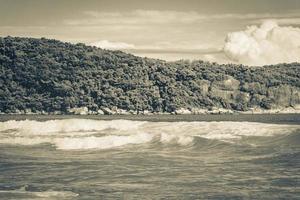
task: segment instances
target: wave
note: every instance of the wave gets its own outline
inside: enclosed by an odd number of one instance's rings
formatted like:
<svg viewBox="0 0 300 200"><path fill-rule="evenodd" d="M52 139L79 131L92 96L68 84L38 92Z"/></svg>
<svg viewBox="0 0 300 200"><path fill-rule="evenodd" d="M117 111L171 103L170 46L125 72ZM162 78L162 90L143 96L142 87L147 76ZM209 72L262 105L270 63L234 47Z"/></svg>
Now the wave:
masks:
<svg viewBox="0 0 300 200"><path fill-rule="evenodd" d="M68 150L81 149L108 149L122 146L132 144L141 144L146 143L151 141L153 137L151 134L144 133L140 133L140 134L131 135L127 136L117 136L113 135L100 137L96 137L92 136L93 137L75 138L67 138L53 140L55 144L58 149Z"/></svg>
<svg viewBox="0 0 300 200"><path fill-rule="evenodd" d="M271 124L248 122L157 122L118 120L105 121L101 120L77 119L65 119L63 120L51 120L42 122L30 120L18 121L13 120L4 122L0 122L0 143L12 145L35 145L47 143L52 145L61 150L101 149L121 148L130 145L137 145L151 143L155 143L173 145L187 146L195 144L198 138L234 143L244 138L251 137L268 137L280 135L286 135L294 132L300 128L300 125L287 125Z"/></svg>
<svg viewBox="0 0 300 200"><path fill-rule="evenodd" d="M4 194L6 197L7 198L10 196L23 199L25 198L32 199L72 199L79 196L79 194L69 191L56 191L52 190L42 191L30 191L26 190L26 186L19 189L9 190L0 190L0 194Z"/></svg>
<svg viewBox="0 0 300 200"><path fill-rule="evenodd" d="M0 132L11 130L10 131L16 130L20 133L25 134L34 134L39 135L53 133L61 133L76 132L80 131L84 132L95 131L99 131L107 129L116 129L125 131L130 129L131 130L137 128L146 122L141 122L125 120L101 121L96 120L80 119L67 119L63 120L50 120L42 122L43 121L25 120L20 121L12 120L0 123Z"/></svg>

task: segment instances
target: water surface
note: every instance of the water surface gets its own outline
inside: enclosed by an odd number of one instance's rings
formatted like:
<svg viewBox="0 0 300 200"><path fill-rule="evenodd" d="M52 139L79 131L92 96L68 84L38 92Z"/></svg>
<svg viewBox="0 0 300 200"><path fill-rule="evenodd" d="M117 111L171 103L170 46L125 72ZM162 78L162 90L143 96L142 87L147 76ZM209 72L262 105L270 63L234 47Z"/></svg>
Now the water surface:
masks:
<svg viewBox="0 0 300 200"><path fill-rule="evenodd" d="M25 116L13 119L9 116L2 117L0 124L0 199L300 199L300 128L298 115L290 115L264 116L260 115L243 117L229 116L225 120L221 117L191 117L176 116L127 119L86 117L62 116L57 117Z"/></svg>

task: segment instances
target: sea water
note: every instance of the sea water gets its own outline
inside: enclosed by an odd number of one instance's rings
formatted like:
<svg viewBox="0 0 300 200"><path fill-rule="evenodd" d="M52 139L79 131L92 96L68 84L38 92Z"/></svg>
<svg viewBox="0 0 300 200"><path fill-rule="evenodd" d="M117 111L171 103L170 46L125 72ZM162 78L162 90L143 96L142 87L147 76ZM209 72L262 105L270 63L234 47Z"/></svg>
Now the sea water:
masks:
<svg viewBox="0 0 300 200"><path fill-rule="evenodd" d="M239 120L234 116L216 117L190 117L137 117L133 119L102 118L93 117L77 118L69 116L45 118L40 116L3 118L0 123L0 199L300 199L300 133L299 116L281 116L275 117L253 116Z"/></svg>

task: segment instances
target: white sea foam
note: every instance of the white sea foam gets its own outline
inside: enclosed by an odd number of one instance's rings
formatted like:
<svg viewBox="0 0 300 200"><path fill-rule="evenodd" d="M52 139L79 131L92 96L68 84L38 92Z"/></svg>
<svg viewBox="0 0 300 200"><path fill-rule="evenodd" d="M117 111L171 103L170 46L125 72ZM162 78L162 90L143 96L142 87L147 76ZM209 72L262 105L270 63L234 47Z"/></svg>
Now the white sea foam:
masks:
<svg viewBox="0 0 300 200"><path fill-rule="evenodd" d="M55 133L76 132L80 131L82 132L95 131L99 131L107 129L112 129L123 130L123 131L135 129L146 122L142 122L123 120L101 121L97 120L81 119L66 119L64 120L52 120L41 122L43 121L35 121L29 120L17 121L13 120L0 123L0 131L15 130L24 134L44 134Z"/></svg>
<svg viewBox="0 0 300 200"><path fill-rule="evenodd" d="M183 146L188 145L193 143L194 139L192 136L181 135L177 135L171 134L162 133L160 138L160 142L165 143L172 143L176 144L183 145Z"/></svg>
<svg viewBox="0 0 300 200"><path fill-rule="evenodd" d="M1 138L0 136L0 144L4 144L21 145L36 145L46 143L51 143L52 141L52 139L47 137L33 137L27 138L29 137L13 137Z"/></svg>
<svg viewBox="0 0 300 200"><path fill-rule="evenodd" d="M95 136L90 137L72 138L68 138L58 139L54 140L54 143L58 149L68 150L81 149L108 149L122 146L132 144L139 144L146 143L151 141L153 136L150 134L144 133L140 133L138 134L126 136L120 136L112 135L101 137L93 137Z"/></svg>
<svg viewBox="0 0 300 200"><path fill-rule="evenodd" d="M143 122L124 120L116 120L106 121L82 119L68 119L64 120L51 120L42 122L26 120L22 121L14 121L0 122L0 144L23 145L36 145L44 143L48 143L54 146L58 149L65 150L96 149L105 149L125 147L131 145L149 143L158 139L161 144L175 144L184 146L193 144L195 138L199 137L202 138L218 140L229 142L233 142L242 138L251 136L262 137L267 137L277 135L288 134L300 128L300 125L285 125L247 122Z"/></svg>
<svg viewBox="0 0 300 200"><path fill-rule="evenodd" d="M34 195L39 197L52 198L50 197L61 198L71 198L79 196L79 194L68 191L46 191L44 192L35 192Z"/></svg>
<svg viewBox="0 0 300 200"><path fill-rule="evenodd" d="M22 200L23 198L38 199L72 199L79 196L79 194L69 191L55 191L51 190L45 191L28 191L24 188L20 188L22 189L10 190L0 190L0 193L8 195L15 195L22 196Z"/></svg>

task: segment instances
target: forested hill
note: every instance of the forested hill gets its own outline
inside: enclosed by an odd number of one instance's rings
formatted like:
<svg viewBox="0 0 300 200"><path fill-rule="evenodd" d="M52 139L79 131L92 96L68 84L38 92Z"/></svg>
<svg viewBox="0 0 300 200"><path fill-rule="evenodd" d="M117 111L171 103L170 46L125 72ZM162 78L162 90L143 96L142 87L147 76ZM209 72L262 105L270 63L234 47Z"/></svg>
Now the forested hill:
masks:
<svg viewBox="0 0 300 200"><path fill-rule="evenodd" d="M300 102L300 63L295 63L261 67L250 67L239 65L222 65L200 61L187 61L167 62L160 60L137 57L120 51L111 51L80 44L75 45L54 40L25 38L6 37L0 39L0 111L5 113L36 112L53 113L59 111L64 113L73 108L87 107L90 113L95 113L100 109L106 111L120 109L132 112L172 112L180 110L188 110L196 113L197 110L222 108L230 110L245 111L255 108L267 109L291 107L296 107Z"/></svg>

